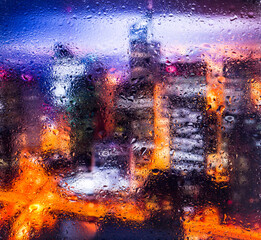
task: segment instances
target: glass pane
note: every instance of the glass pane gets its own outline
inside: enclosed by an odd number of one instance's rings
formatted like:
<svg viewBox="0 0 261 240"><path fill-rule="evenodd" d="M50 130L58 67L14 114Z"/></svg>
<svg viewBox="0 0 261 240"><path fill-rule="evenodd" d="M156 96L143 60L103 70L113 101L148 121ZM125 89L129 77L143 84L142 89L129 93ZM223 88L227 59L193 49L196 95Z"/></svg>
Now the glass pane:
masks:
<svg viewBox="0 0 261 240"><path fill-rule="evenodd" d="M260 213L261 199L261 177L260 173L261 135L260 1L255 0L217 1L163 1L159 0L111 1L90 1L84 0L10 1L0 1L1 40L0 51L0 239L129 239L194 239L261 239Z"/></svg>

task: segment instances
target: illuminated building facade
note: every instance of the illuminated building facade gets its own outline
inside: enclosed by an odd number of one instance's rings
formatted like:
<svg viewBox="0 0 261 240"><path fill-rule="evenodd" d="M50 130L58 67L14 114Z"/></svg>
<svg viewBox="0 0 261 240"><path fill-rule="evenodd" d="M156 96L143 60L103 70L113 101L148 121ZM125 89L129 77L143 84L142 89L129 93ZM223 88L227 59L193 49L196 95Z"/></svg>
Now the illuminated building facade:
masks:
<svg viewBox="0 0 261 240"><path fill-rule="evenodd" d="M75 56L67 46L60 44L56 44L54 49L55 55L55 62L52 68L52 85L51 90L53 103L58 113L57 118L60 123L60 127L64 126L64 134L67 134L70 139L70 145L67 150L67 157L75 159L75 161L86 162L86 164L91 164L91 146L94 139L94 133L95 129L94 122L95 115L97 111L97 97L95 91L94 81L96 76L92 76L92 72L94 72L94 67L92 63L87 63ZM63 115L63 123L58 119ZM69 130L66 130L66 124ZM69 157L68 150L71 156Z"/></svg>
<svg viewBox="0 0 261 240"><path fill-rule="evenodd" d="M148 176L150 169L157 169L162 170L158 163L159 156L157 156L157 139L160 140L156 125L159 124L159 113L162 107L160 100L160 88L155 86L161 81L160 68L160 43L148 40L152 15L152 12L148 10L145 17L130 27L130 58L129 62L130 68L130 73L127 81L123 83L120 89L119 97L117 103L118 113L117 124L117 128L122 130L123 139L131 145L130 162L130 167L132 182L132 187L141 186ZM164 131L165 127L160 130ZM163 166L164 170L167 168Z"/></svg>
<svg viewBox="0 0 261 240"><path fill-rule="evenodd" d="M199 173L204 171L205 158L204 151L206 147L205 139L206 131L204 124L206 120L206 88L205 65L199 62L193 63L178 63L165 65L166 77L168 84L167 93L170 103L169 113L171 116L171 170L178 172L192 172L194 171Z"/></svg>

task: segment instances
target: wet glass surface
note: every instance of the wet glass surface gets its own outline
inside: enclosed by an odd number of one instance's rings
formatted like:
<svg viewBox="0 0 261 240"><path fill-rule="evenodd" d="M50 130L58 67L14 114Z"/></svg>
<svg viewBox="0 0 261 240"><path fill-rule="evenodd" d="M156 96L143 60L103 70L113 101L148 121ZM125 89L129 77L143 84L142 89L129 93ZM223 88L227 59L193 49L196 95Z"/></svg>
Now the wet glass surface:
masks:
<svg viewBox="0 0 261 240"><path fill-rule="evenodd" d="M261 131L260 5L260 1L169 1L57 1L10 1L0 1L1 40L0 51L0 239L102 239L106 240L161 239L261 239L261 177L260 173Z"/></svg>

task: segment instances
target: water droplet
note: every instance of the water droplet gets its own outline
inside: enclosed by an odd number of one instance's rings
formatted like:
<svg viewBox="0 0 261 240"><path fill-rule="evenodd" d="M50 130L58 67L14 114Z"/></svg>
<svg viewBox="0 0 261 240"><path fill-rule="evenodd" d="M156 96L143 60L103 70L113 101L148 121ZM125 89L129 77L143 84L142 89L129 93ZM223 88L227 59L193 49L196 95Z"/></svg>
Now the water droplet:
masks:
<svg viewBox="0 0 261 240"><path fill-rule="evenodd" d="M238 18L235 14L231 19L230 17L230 21L233 21L237 19Z"/></svg>
<svg viewBox="0 0 261 240"><path fill-rule="evenodd" d="M154 175L158 175L160 172L160 170L158 169L153 169L152 172Z"/></svg>
<svg viewBox="0 0 261 240"><path fill-rule="evenodd" d="M248 16L249 18L253 18L254 17L254 13L252 12L248 12Z"/></svg>
<svg viewBox="0 0 261 240"><path fill-rule="evenodd" d="M225 119L227 122L233 122L235 118L233 117L235 116L226 116Z"/></svg>

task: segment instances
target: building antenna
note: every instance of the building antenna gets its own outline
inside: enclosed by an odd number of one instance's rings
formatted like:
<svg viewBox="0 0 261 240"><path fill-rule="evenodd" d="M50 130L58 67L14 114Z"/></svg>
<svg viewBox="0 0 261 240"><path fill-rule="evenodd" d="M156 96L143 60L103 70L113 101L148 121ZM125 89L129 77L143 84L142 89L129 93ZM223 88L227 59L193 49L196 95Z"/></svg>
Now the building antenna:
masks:
<svg viewBox="0 0 261 240"><path fill-rule="evenodd" d="M152 25L151 27L152 23L153 7L153 0L147 0L147 7L145 15L146 21L151 32L151 37L152 35Z"/></svg>
<svg viewBox="0 0 261 240"><path fill-rule="evenodd" d="M153 0L147 0L147 8L146 15L148 22L151 22L152 20L153 6Z"/></svg>

